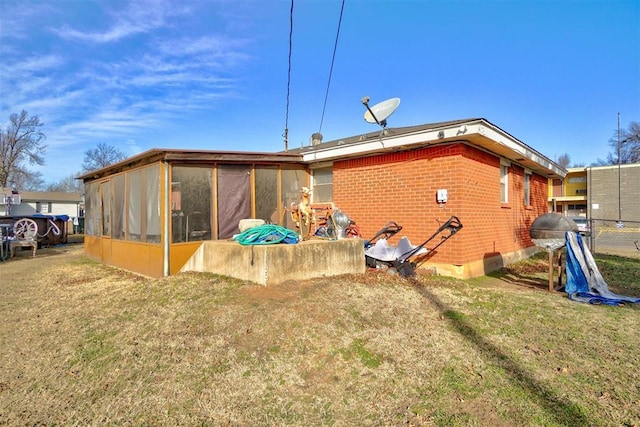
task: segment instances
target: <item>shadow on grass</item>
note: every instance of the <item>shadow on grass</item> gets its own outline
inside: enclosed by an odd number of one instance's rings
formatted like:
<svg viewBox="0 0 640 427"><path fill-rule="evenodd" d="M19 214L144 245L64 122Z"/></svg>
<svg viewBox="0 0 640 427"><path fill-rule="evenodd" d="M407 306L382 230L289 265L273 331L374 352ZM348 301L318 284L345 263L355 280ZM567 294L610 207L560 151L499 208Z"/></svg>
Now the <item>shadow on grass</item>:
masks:
<svg viewBox="0 0 640 427"><path fill-rule="evenodd" d="M453 310L446 306L436 295L432 293L416 280L413 280L413 286L422 296L435 306L454 328L486 357L488 361L501 368L510 378L512 382L534 401L538 403L559 425L591 425L580 406L560 396L556 395L541 382L532 377L527 371L498 347L482 337L466 319L463 313Z"/></svg>
<svg viewBox="0 0 640 427"><path fill-rule="evenodd" d="M509 272L501 270L493 272L487 274L487 276L493 278L501 280L511 285L542 290L548 290L548 278L537 277L510 271ZM557 288L557 277L554 284Z"/></svg>

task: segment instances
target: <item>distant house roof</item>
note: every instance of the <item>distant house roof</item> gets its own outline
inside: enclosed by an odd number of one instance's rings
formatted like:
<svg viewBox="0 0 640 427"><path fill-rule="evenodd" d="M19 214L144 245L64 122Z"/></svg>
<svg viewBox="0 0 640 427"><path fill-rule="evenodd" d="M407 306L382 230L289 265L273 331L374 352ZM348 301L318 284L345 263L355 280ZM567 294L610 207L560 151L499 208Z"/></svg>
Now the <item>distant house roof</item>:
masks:
<svg viewBox="0 0 640 427"><path fill-rule="evenodd" d="M38 192L24 191L19 193L23 202L43 202L66 203L77 203L82 202L82 198L81 194L77 193L65 192Z"/></svg>

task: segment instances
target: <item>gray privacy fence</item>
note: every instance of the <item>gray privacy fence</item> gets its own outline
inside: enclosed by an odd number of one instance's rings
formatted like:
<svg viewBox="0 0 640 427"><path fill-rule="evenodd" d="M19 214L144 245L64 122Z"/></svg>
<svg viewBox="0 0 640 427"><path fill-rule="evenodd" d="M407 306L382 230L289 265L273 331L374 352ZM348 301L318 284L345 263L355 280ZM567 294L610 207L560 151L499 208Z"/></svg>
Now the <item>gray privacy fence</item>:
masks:
<svg viewBox="0 0 640 427"><path fill-rule="evenodd" d="M635 257L640 258L640 221L619 221L616 219L610 219L592 218L588 220L590 227L590 235L585 237L592 253L603 254L609 254Z"/></svg>

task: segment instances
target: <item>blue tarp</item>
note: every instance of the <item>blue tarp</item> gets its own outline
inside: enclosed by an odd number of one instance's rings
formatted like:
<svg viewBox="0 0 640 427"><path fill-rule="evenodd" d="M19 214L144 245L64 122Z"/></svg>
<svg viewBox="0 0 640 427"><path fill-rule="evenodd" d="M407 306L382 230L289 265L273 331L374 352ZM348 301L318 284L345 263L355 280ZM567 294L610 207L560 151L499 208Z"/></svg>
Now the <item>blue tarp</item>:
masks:
<svg viewBox="0 0 640 427"><path fill-rule="evenodd" d="M595 304L618 305L629 302L632 303L640 303L640 298L633 297L615 294L608 289L608 285L601 274L588 247L585 246L580 234L576 232L566 232L567 251L566 266L567 279L565 289L570 299L581 302Z"/></svg>
<svg viewBox="0 0 640 427"><path fill-rule="evenodd" d="M69 221L70 217L67 215L52 215L40 214L36 213L38 214L33 214L32 217L37 218L43 218L56 220Z"/></svg>

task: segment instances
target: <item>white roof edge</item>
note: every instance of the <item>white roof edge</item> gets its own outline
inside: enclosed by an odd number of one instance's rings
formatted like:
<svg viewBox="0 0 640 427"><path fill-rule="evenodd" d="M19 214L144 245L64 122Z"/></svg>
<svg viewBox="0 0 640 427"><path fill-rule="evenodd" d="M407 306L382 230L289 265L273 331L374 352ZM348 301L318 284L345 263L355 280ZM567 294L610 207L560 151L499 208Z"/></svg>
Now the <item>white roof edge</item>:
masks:
<svg viewBox="0 0 640 427"><path fill-rule="evenodd" d="M485 123L480 126L479 133L480 133L502 145L525 158L531 160L547 169L553 173L563 177L567 175L567 170L550 159L497 127L485 121Z"/></svg>
<svg viewBox="0 0 640 427"><path fill-rule="evenodd" d="M620 164L596 166L586 166L579 168L579 169L586 171L589 170L597 170L625 168L640 167L640 163L628 163L624 164ZM575 171L576 168L572 168L571 172Z"/></svg>
<svg viewBox="0 0 640 427"><path fill-rule="evenodd" d="M551 160L484 119L475 119L467 122L459 122L396 136L389 136L352 143L324 148L319 148L302 154L303 162L314 162L354 156L361 154L372 154L383 149L399 148L427 142L437 143L441 141L445 143L448 138L451 142L457 138L462 139L466 136L473 134L481 135L491 140L515 153L513 160L517 162L518 156L532 161L554 174L564 177L568 171Z"/></svg>

